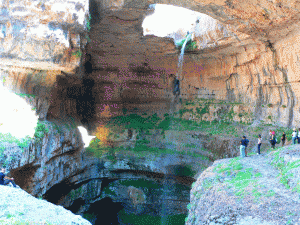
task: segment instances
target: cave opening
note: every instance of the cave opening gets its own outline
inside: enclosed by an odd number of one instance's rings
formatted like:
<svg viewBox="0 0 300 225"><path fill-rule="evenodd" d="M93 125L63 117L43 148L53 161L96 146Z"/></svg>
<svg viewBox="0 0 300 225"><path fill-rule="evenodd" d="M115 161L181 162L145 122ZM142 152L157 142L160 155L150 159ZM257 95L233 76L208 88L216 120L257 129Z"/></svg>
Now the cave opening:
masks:
<svg viewBox="0 0 300 225"><path fill-rule="evenodd" d="M116 225L120 224L118 218L118 213L124 208L121 203L117 202L113 202L111 198L107 197L104 198L91 204L90 205L89 210L84 213L85 218L90 217L91 220L94 220L94 225Z"/></svg>

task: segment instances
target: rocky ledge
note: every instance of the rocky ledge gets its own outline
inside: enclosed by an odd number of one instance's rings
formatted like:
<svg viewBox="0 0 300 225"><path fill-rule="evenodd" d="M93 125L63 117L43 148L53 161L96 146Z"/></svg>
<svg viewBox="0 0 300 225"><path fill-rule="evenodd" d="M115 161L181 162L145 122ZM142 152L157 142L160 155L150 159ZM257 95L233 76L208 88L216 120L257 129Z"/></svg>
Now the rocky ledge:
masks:
<svg viewBox="0 0 300 225"><path fill-rule="evenodd" d="M76 225L74 224L83 225L87 225L92 224L80 216L74 214L70 211L65 209L61 206L57 206L44 200L36 198L27 193L19 188L15 188L8 186L4 186L0 185L1 196L0 198L1 204L0 223L4 225L5 224L50 224L63 224Z"/></svg>
<svg viewBox="0 0 300 225"><path fill-rule="evenodd" d="M191 196L191 202L188 206L189 214L186 220L186 225L195 224L207 224L211 225L220 224L224 225L231 224L246 225L261 224L268 225L291 224L295 225L300 224L300 215L299 211L300 203L300 186L299 182L300 174L300 162L299 145L278 148L274 151L268 152L258 155L252 153L250 157L243 158L239 157L228 159L216 160L213 165L205 170L198 178L196 182L192 185Z"/></svg>

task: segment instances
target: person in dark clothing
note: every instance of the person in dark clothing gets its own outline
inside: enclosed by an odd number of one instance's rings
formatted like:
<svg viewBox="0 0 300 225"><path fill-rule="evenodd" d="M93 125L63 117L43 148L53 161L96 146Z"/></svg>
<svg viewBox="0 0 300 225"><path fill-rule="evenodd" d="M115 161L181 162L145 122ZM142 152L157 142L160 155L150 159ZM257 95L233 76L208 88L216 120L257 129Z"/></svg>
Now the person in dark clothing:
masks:
<svg viewBox="0 0 300 225"><path fill-rule="evenodd" d="M271 139L270 140L272 149L275 149L276 139L275 133L273 130L271 137Z"/></svg>
<svg viewBox="0 0 300 225"><path fill-rule="evenodd" d="M286 139L286 135L284 131L281 138L282 144L282 146L284 146Z"/></svg>
<svg viewBox="0 0 300 225"><path fill-rule="evenodd" d="M245 153L245 149L247 145L247 141L245 140L247 140L245 136L243 136L243 138L240 143L241 143L240 148L240 153L241 157L245 157L246 156Z"/></svg>
<svg viewBox="0 0 300 225"><path fill-rule="evenodd" d="M249 141L245 136L245 145L246 143L245 150L245 157L247 157L247 149L249 142Z"/></svg>
<svg viewBox="0 0 300 225"><path fill-rule="evenodd" d="M3 168L1 169L0 178L0 185L6 185L10 183L12 183L13 186L16 187L16 185L14 181L14 178L10 178L6 176L5 175L5 168Z"/></svg>
<svg viewBox="0 0 300 225"><path fill-rule="evenodd" d="M88 74L92 73L93 69L92 70L91 55L89 54L86 55L87 59L87 60L84 65L84 70L86 74Z"/></svg>

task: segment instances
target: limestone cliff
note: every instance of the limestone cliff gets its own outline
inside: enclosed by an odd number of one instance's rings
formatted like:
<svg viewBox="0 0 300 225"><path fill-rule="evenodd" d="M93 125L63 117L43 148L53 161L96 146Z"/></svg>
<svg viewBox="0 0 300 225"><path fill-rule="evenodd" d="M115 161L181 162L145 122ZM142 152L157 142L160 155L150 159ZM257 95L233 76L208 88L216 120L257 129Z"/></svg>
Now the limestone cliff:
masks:
<svg viewBox="0 0 300 225"><path fill-rule="evenodd" d="M187 210L181 208L190 200L187 194L190 183L215 159L237 156L239 136L246 131L241 123L255 126L263 121L282 126L298 126L299 117L298 106L298 40L300 34L297 29L299 17L297 1L246 1L238 0L214 1L208 0L200 1L160 0L142 1L138 0L76 1L1 1L0 6L0 77L5 86L17 93L26 94L26 101L37 113L41 130L26 146L3 142L0 150L6 149L1 162L9 165L10 172L20 186L35 196L41 195L56 204L60 204L78 214L88 213L93 214L98 207L109 204L115 214L123 207L128 212L138 214L146 213L159 215L175 213L184 214ZM207 32L196 32L194 40L198 48L185 53L180 83L180 95L177 99L173 94L173 84L177 71L179 51L176 47L172 38L163 38L152 35L144 36L142 25L144 19L155 11L148 5L157 3L164 3L187 8L206 14L204 22L198 24L198 30L203 26ZM83 124L91 135L98 134L99 139L107 144L104 148L96 146L92 154L83 148L82 137L76 127ZM113 121L117 121L116 129L100 130ZM167 199L171 211L166 211L167 206L162 199ZM140 185L125 179L140 180ZM193 217L191 213L188 221L193 224ZM257 131L267 132L265 127ZM173 177L177 183L173 189ZM244 172L250 176L250 169ZM91 218L94 224L98 218Z"/></svg>

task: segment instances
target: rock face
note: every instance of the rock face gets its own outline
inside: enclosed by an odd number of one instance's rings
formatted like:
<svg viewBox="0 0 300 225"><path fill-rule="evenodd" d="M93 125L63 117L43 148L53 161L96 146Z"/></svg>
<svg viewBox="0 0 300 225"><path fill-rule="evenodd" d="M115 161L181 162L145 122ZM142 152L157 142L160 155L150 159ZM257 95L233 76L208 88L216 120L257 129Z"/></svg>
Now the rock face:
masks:
<svg viewBox="0 0 300 225"><path fill-rule="evenodd" d="M1 11L1 19L0 26L2 31L0 35L1 47L0 46L1 67L21 67L38 68L43 70L54 69L68 71L72 70L79 65L80 57L76 57L76 54L80 54L85 42L86 22L88 19L88 10L89 6L88 1L62 2L54 1L41 2L34 1L3 1L0 3Z"/></svg>
<svg viewBox="0 0 300 225"><path fill-rule="evenodd" d="M191 195L191 202L188 206L189 214L185 224L271 224L283 224L287 223L294 224L300 224L300 217L299 212L295 209L299 208L299 167L300 158L297 146L288 146L275 151L245 158L237 158L218 160L210 167L203 172L192 186Z"/></svg>

